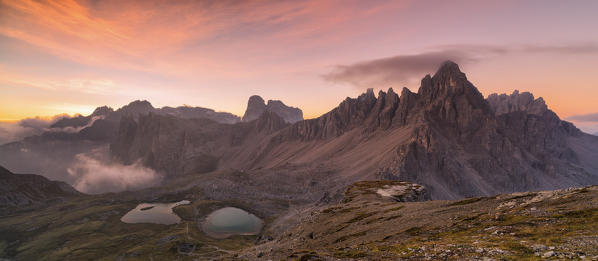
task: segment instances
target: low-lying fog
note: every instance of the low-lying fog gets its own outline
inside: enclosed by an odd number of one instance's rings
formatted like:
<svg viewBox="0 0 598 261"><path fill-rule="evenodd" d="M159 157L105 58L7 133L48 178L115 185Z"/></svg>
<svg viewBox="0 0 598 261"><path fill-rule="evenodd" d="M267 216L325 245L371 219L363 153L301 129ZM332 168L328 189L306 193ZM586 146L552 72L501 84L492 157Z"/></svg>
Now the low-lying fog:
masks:
<svg viewBox="0 0 598 261"><path fill-rule="evenodd" d="M20 141L27 137L41 134L45 132L62 133L75 133L86 127L91 126L100 116L94 117L86 126L57 128L50 127L60 119L71 117L65 114L44 118L40 117L24 119L16 122L0 122L0 164L15 173L28 173L42 175L52 180L60 180L68 183L81 192L92 194L130 190L136 190L153 186L159 184L162 178L159 174L138 162L131 165L123 165L110 160L107 144L99 142L74 140L67 138L56 139L49 142L9 144L14 141Z"/></svg>
<svg viewBox="0 0 598 261"><path fill-rule="evenodd" d="M114 162L110 162L107 151L107 147L103 147L94 150L88 153L77 154L73 163L67 169L68 174L75 179L71 184L79 191L90 194L95 194L107 192L116 192L130 190L136 190L157 185L161 180L161 176L151 169L143 166L139 161L131 165L124 165Z"/></svg>

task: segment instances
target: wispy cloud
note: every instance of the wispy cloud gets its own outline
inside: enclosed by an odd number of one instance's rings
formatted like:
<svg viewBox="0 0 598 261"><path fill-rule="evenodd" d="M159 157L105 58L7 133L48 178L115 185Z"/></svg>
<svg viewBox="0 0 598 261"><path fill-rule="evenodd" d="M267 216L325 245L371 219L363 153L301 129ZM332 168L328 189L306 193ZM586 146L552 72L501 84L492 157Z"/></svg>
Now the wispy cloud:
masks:
<svg viewBox="0 0 598 261"><path fill-rule="evenodd" d="M585 43L583 44L559 45L554 46L538 45L504 46L480 45L446 45L435 47L431 51L410 55L401 55L358 62L347 65L337 65L334 70L322 76L325 80L338 83L347 83L361 89L365 87L387 87L391 85L405 85L416 82L426 74L431 73L444 61L451 60L461 64L467 64L479 62L500 55L523 53L547 53L568 55L573 54L579 54L598 53L598 43Z"/></svg>
<svg viewBox="0 0 598 261"><path fill-rule="evenodd" d="M48 130L51 125L61 119L70 117L72 117L66 114L57 115L48 117L39 117L26 118L18 121L10 122L4 122L0 121L0 145L10 142L17 141L29 136L41 134L43 132Z"/></svg>
<svg viewBox="0 0 598 261"><path fill-rule="evenodd" d="M339 65L330 73L323 75L323 78L328 81L340 83L345 82L360 88L369 87L380 87L385 85L402 84L404 85L419 78L433 70L443 61L448 60L452 60L459 63L470 62L474 60L469 54L461 51L453 50L445 50L443 51L431 52L412 55L401 55L379 59L360 62L349 65Z"/></svg>
<svg viewBox="0 0 598 261"><path fill-rule="evenodd" d="M593 134L598 136L598 113L592 113L588 114L582 114L570 116L565 119L565 120L573 122L577 127L584 131L584 132Z"/></svg>
<svg viewBox="0 0 598 261"><path fill-rule="evenodd" d="M330 32L349 20L354 21L387 10L389 5L398 6L402 4L378 0L376 4L357 1L276 1L272 0L252 1L195 1L191 0L171 1L150 0L146 1L77 1L73 0L53 1L18 0L0 2L0 34L26 42L44 49L59 57L85 64L143 71L179 74L197 70L199 65L204 70L215 70L231 64L212 55L214 47L224 45L235 48L238 39L242 38L244 50L248 53L259 50L272 52L289 46L281 45L281 40L290 43L300 39L311 38L313 43L332 37ZM329 15L332 8L336 14ZM338 37L339 30L333 37Z"/></svg>
<svg viewBox="0 0 598 261"><path fill-rule="evenodd" d="M571 121L586 122L598 122L598 113L593 113L589 114L586 114L570 116L571 117L569 117L565 119Z"/></svg>
<svg viewBox="0 0 598 261"><path fill-rule="evenodd" d="M0 121L0 145L10 142L22 140L22 139L30 136L42 134L44 132L62 132L75 133L80 131L85 128L90 127L96 121L105 117L103 116L93 116L88 123L82 126L75 127L71 126L61 127L63 128L51 127L53 124L62 119L80 116L78 115L59 114L54 116L44 117L39 116L35 117L27 118L17 121Z"/></svg>

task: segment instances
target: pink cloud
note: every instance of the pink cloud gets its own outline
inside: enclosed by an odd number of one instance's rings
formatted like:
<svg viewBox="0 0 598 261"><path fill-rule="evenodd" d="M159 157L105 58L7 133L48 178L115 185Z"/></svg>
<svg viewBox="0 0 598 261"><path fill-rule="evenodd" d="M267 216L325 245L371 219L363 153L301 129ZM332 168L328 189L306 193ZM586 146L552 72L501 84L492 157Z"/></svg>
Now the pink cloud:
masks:
<svg viewBox="0 0 598 261"><path fill-rule="evenodd" d="M243 61L272 56L274 60L278 56L289 53L289 48L303 49L342 40L345 36L355 34L375 13L392 10L389 6L402 6L397 2L366 3L358 1L188 1L45 1L22 0L1 2L0 14L5 22L0 23L0 34L33 44L59 57L85 64L119 69L159 72L163 74L182 75L196 74L198 71L224 73L233 69L241 69ZM221 58L231 52L240 57L235 61L225 60Z"/></svg>

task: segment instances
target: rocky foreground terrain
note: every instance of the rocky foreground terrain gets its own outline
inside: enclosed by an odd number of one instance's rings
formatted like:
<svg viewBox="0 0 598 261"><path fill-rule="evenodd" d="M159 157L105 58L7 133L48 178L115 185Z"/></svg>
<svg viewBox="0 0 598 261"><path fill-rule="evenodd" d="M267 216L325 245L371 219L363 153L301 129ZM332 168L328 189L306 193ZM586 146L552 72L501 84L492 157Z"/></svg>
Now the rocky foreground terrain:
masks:
<svg viewBox="0 0 598 261"><path fill-rule="evenodd" d="M450 201L419 201L425 199L421 194L423 190L420 186L407 183L383 181L359 182L349 187L341 203L308 209L301 213L300 224L280 235L274 235L271 241L248 248L232 256L241 259L287 260L396 260L400 259L429 260L457 259L462 260L478 260L487 258L495 260L548 259L598 259L598 187L507 194ZM399 187L392 194L392 187Z"/></svg>

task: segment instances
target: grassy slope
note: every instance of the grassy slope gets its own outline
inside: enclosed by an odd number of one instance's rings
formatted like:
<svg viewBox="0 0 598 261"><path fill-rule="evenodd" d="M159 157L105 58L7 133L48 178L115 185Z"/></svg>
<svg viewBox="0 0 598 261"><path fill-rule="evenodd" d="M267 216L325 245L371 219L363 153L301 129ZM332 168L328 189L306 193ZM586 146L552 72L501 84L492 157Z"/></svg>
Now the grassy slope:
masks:
<svg viewBox="0 0 598 261"><path fill-rule="evenodd" d="M305 222L289 232L280 239L260 246L255 250L247 250L242 256L253 259L259 254L272 259L309 259L309 257L383 260L432 258L437 259L449 258L454 259L490 257L498 259L544 259L545 255L550 258L568 258L595 257L598 253L598 186L566 191L511 194L457 201L435 201L404 203L393 202L374 195L354 198L352 201L315 210L309 216L304 218Z"/></svg>

